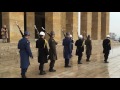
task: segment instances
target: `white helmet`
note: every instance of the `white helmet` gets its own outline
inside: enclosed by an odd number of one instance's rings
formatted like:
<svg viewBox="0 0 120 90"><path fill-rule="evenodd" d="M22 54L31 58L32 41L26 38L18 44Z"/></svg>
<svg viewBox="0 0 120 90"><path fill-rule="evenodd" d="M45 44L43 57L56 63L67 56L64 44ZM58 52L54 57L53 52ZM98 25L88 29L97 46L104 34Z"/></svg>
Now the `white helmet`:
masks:
<svg viewBox="0 0 120 90"><path fill-rule="evenodd" d="M82 39L84 37L82 35L78 35L80 36L78 37Z"/></svg>
<svg viewBox="0 0 120 90"><path fill-rule="evenodd" d="M45 34L42 30L40 33L40 35L46 36L45 35Z"/></svg>
<svg viewBox="0 0 120 90"><path fill-rule="evenodd" d="M105 36L108 38L110 38L110 35Z"/></svg>
<svg viewBox="0 0 120 90"><path fill-rule="evenodd" d="M72 35L69 36L72 38Z"/></svg>

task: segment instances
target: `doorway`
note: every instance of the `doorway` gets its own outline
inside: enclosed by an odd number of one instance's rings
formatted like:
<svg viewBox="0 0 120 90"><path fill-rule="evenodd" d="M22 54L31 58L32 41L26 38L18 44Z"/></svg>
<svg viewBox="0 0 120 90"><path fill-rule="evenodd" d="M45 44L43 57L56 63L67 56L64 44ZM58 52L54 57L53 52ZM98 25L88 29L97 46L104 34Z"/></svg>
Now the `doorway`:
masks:
<svg viewBox="0 0 120 90"><path fill-rule="evenodd" d="M43 30L42 29L41 27L45 28L45 12L35 12L35 24L39 32ZM35 39L37 39L38 38L37 31L35 31Z"/></svg>

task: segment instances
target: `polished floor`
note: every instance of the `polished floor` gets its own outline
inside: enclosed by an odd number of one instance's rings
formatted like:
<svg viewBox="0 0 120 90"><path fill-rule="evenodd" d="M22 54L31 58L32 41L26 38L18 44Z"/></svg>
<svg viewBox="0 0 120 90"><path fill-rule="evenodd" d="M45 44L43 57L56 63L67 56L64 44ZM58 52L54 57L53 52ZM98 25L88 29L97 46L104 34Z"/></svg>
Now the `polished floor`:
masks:
<svg viewBox="0 0 120 90"><path fill-rule="evenodd" d="M112 47L112 49L109 58L109 63L104 63L103 60L104 60L101 48L97 47L93 50L93 53L91 57L91 61L90 62L86 62L85 51L84 53L82 61L83 64L78 65L77 62L77 56L75 56L75 49L74 47L73 56L70 61L71 68L65 68L64 65L64 60L62 56L62 48L61 46L57 49L58 53L58 60L56 61L55 68L58 71L54 72L50 72L48 71L49 67L49 61L46 65L45 63L45 68L44 68L47 74L45 75L39 75L39 71L38 69L39 65L37 61L37 57L35 56L33 60L31 59L30 58L31 64L28 69L27 76L29 78L120 78L120 45L119 45ZM21 78L20 73L19 62L19 58L14 60L17 60L11 63L10 60L3 63L2 62L1 60L0 65L0 78Z"/></svg>

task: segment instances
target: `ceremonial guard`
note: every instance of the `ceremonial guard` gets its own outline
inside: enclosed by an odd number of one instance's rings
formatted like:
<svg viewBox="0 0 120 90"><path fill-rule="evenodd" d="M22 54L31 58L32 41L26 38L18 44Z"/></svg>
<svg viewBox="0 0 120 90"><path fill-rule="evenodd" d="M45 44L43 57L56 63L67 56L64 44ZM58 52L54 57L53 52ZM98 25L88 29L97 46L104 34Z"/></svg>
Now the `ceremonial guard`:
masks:
<svg viewBox="0 0 120 90"><path fill-rule="evenodd" d="M80 35L78 40L75 42L75 46L77 47L76 50L76 54L78 57L78 64L82 64L81 60L83 55L84 49L84 42L83 37L84 36Z"/></svg>
<svg viewBox="0 0 120 90"><path fill-rule="evenodd" d="M65 59L65 67L72 67L69 65L69 61L71 57L71 50L72 52L71 48L71 44L70 33L66 33L66 36L63 40L63 44L62 45L64 46L63 53L65 55L63 55Z"/></svg>
<svg viewBox="0 0 120 90"><path fill-rule="evenodd" d="M49 51L48 53L47 41L45 39L45 34L42 30L40 33L40 37L36 42L36 48L38 48L38 62L40 63L39 67L40 73L40 75L43 75L47 73L44 71L44 64L47 63L48 63Z"/></svg>
<svg viewBox="0 0 120 90"><path fill-rule="evenodd" d="M56 32L52 31L50 33L50 38L48 42L49 42L49 49L50 47L49 52L50 58L49 56L50 62L50 66L49 70L50 72L54 72L57 71L53 69L56 59L57 61L57 56L56 47L57 43L54 38L55 37L55 33Z"/></svg>
<svg viewBox="0 0 120 90"><path fill-rule="evenodd" d="M106 60L108 60L109 52L110 54L111 46L110 35L107 35L106 39L103 40L103 48L104 58L104 62L106 63L110 63Z"/></svg>
<svg viewBox="0 0 120 90"><path fill-rule="evenodd" d="M26 78L26 73L28 68L30 64L29 57L33 58L32 51L31 53L30 43L28 39L29 39L30 34L27 30L24 34L24 37L20 40L19 40L18 44L18 48L20 51L19 50L20 56L20 62L21 74L22 78Z"/></svg>
<svg viewBox="0 0 120 90"><path fill-rule="evenodd" d="M90 60L91 53L92 49L92 41L90 40L90 36L89 34L86 40L85 39L86 51L86 57L87 57L86 61L89 62Z"/></svg>
<svg viewBox="0 0 120 90"><path fill-rule="evenodd" d="M73 47L74 41L72 35L70 35L71 43L71 58L72 56Z"/></svg>

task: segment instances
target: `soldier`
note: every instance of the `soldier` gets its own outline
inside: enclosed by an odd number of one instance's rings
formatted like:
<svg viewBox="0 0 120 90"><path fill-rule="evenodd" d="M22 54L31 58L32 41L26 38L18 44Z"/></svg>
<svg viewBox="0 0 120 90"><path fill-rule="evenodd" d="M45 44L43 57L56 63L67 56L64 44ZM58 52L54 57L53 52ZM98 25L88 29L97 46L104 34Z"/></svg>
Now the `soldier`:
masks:
<svg viewBox="0 0 120 90"><path fill-rule="evenodd" d="M44 64L47 63L48 63L48 57L49 55L47 45L47 41L43 38L45 38L45 34L42 30L40 33L40 37L36 42L36 48L38 48L38 62L41 64L39 65L40 75L42 75L46 74L47 73L43 70L44 68Z"/></svg>
<svg viewBox="0 0 120 90"><path fill-rule="evenodd" d="M110 35L107 35L106 39L103 40L103 47L104 59L105 57L104 61L105 63L109 63L107 60L109 55L110 49L111 51L111 46Z"/></svg>
<svg viewBox="0 0 120 90"><path fill-rule="evenodd" d="M49 51L50 59L51 63L50 61L50 66L49 70L50 72L54 72L57 71L53 69L55 62L56 59L57 61L57 56L56 47L57 43L54 39L55 35L54 31L51 31L50 34L51 37L50 38L48 42L49 42L49 49L50 47Z"/></svg>
<svg viewBox="0 0 120 90"><path fill-rule="evenodd" d="M73 39L72 35L70 35L71 43L71 56L72 58L72 53L74 40Z"/></svg>
<svg viewBox="0 0 120 90"><path fill-rule="evenodd" d="M20 52L20 62L21 74L22 78L26 78L26 75L25 75L30 64L29 58L30 56L33 60L33 56L30 48L30 43L28 39L29 39L30 34L27 30L24 34L24 36L20 41L19 39L18 45L18 49L20 49L19 54Z"/></svg>
<svg viewBox="0 0 120 90"><path fill-rule="evenodd" d="M76 50L76 54L78 57L78 64L82 64L81 61L83 55L84 49L84 43L83 36L81 34L79 37L79 41L78 39L75 43L76 48L77 46Z"/></svg>
<svg viewBox="0 0 120 90"><path fill-rule="evenodd" d="M6 25L3 25L2 29L1 30L2 40L3 38L3 43L7 43L8 33L8 29L7 31Z"/></svg>
<svg viewBox="0 0 120 90"><path fill-rule="evenodd" d="M86 40L85 39L86 50L86 54L87 58L86 61L89 62L90 60L89 61L90 57L92 48L92 41L90 40L90 36L89 34Z"/></svg>
<svg viewBox="0 0 120 90"><path fill-rule="evenodd" d="M71 56L71 44L70 33L66 33L66 36L63 40L63 44L62 45L64 46L63 55L64 53L65 63L65 67L72 67L69 65L69 61Z"/></svg>

